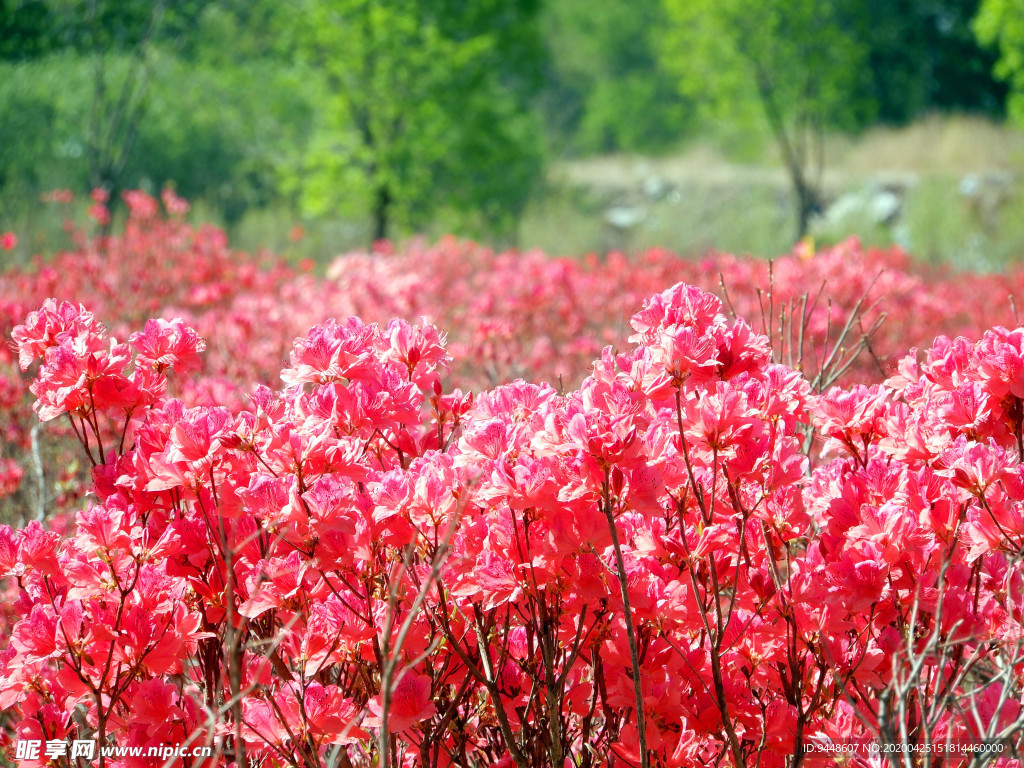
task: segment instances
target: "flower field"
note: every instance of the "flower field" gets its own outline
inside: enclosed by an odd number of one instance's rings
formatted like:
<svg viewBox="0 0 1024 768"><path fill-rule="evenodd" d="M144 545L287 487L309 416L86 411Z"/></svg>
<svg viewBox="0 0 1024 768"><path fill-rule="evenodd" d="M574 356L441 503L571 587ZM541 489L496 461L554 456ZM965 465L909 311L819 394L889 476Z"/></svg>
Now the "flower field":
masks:
<svg viewBox="0 0 1024 768"><path fill-rule="evenodd" d="M75 250L5 276L0 284L0 327L12 345L0 348L0 500L9 525L0 526L0 572L8 598L0 626L0 722L12 761L21 744L93 740L100 766L589 766L1019 765L1024 734L1024 339L1012 297L1024 297L1024 270L989 276L925 271L901 252L864 250L854 240L816 253L805 247L769 263L720 253L692 261L665 251L573 259L490 249L457 240L339 257L321 276L269 256L233 253L220 230L187 224L185 201L127 193L131 217L113 237L79 237ZM159 758L102 749L211 746L211 756ZM72 757L21 752L18 765L73 764Z"/></svg>

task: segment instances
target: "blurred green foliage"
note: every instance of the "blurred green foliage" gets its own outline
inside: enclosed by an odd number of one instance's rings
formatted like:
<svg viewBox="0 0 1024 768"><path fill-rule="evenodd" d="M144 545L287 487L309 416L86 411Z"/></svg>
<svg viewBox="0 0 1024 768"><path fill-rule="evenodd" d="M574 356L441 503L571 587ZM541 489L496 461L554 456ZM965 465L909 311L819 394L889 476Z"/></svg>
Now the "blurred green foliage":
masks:
<svg viewBox="0 0 1024 768"><path fill-rule="evenodd" d="M984 0L973 25L978 37L984 43L997 50L999 56L994 74L1009 85L1010 94L1007 100L1008 111L1017 123L1024 125L1024 0Z"/></svg>
<svg viewBox="0 0 1024 768"><path fill-rule="evenodd" d="M785 131L793 154L804 156L805 210L814 209L814 130L858 131L879 121L899 125L934 110L967 110L999 117L1009 87L992 76L992 65L1012 89L1011 110L1024 116L1024 3L1020 0L986 0L974 23L980 0L510 0L223 0L0 0L0 227L34 214L40 193L55 188L159 189L169 184L229 227L265 231L272 220L303 221L309 232L344 233L339 248L376 237L452 230L502 243L514 242L523 218L546 208L545 166L550 159L616 152L669 153L696 136L713 135L719 146L760 147L767 112L749 65L758 62L776 105L775 134ZM994 49L979 47L974 31Z"/></svg>
<svg viewBox="0 0 1024 768"><path fill-rule="evenodd" d="M994 53L980 46L971 24L979 8L979 0L862 0L853 27L857 36L868 42L866 90L864 96L876 103L878 119L890 124L905 124L933 110L953 110L998 117L1003 114L1007 88L993 76Z"/></svg>
<svg viewBox="0 0 1024 768"><path fill-rule="evenodd" d="M689 135L721 130L717 114L712 122L698 119L701 98L690 83L679 92L679 58L700 58L700 51L674 51L672 16L685 6L708 11L718 20L738 12L737 23L783 12L790 21L770 28L790 36L775 37L781 57L794 48L816 46L815 33L840 42L839 58L848 71L839 74L837 62L825 61L829 70L845 78L845 102L832 119L842 129L861 129L877 121L901 126L936 110L966 111L996 117L1002 115L1007 88L991 74L996 55L977 44L971 25L980 0L830 0L819 4L768 2L683 3L676 0L548 0L541 15L551 58L543 99L545 119L559 149L582 154L615 151L657 151L673 147ZM706 82L718 91L718 80L730 78L730 60L694 62L693 67L704 66ZM814 9L821 28L801 28L800 10ZM726 25L725 37L735 39L743 29ZM854 61L843 52L850 45L861 51ZM1020 0L1004 0L1014 6L1021 17ZM747 111L746 118L756 123L758 114Z"/></svg>
<svg viewBox="0 0 1024 768"><path fill-rule="evenodd" d="M549 0L542 17L544 37L551 54L542 105L546 121L560 150L574 154L590 154L614 151L657 151L672 147L694 126L693 111L688 100L679 93L675 77L663 68L656 51L655 37L666 21L662 0L604 0L599 4L587 0Z"/></svg>
<svg viewBox="0 0 1024 768"><path fill-rule="evenodd" d="M104 186L115 193L131 186L156 190L170 183L184 196L205 201L230 225L251 209L285 201L299 213L374 218L374 236L409 233L441 218L462 231L509 238L544 163L543 127L531 103L542 80L544 51L537 25L537 0L462 2L458 0L310 0L287 7L264 0L87 0L0 0L0 28L4 29L0 81L0 217L12 218L50 188Z"/></svg>
<svg viewBox="0 0 1024 768"><path fill-rule="evenodd" d="M134 186L157 190L170 183L186 196L207 199L231 222L251 206L265 204L279 195L280 172L311 126L314 106L304 86L306 76L293 65L250 48L249 55L231 58L229 67L216 51L223 44L215 28L221 8L206 0L162 4L150 2L6 2L0 15L14 40L0 64L0 213L13 216L36 203L39 192L60 187L82 192L92 186L105 186L114 192ZM232 42L242 43L246 35L238 34Z"/></svg>
<svg viewBox="0 0 1024 768"><path fill-rule="evenodd" d="M185 196L206 199L215 204L229 222L238 218L249 206L263 204L277 196L278 165L286 159L288 148L300 141L312 118L312 106L295 86L303 80L298 74L257 60L226 70L203 66L186 66L180 59L157 52L152 55L152 75L145 118L140 120L137 138L120 180L120 188L139 187L157 190L171 183ZM88 189L91 183L87 153L94 62L75 53L67 52L16 66L0 64L0 102L5 118L0 121L0 181L4 205L33 205L40 191L57 188ZM107 54L104 58L108 80L117 86L123 82L132 62L122 54ZM259 119L264 110L288 116L287 120Z"/></svg>
<svg viewBox="0 0 1024 768"><path fill-rule="evenodd" d="M670 22L661 39L666 64L678 75L681 89L701 104L713 118L743 124L764 119L776 141L796 195L797 240L806 234L812 216L821 210L825 131L830 128L852 128L864 123L877 105L861 97L869 45L866 39L848 34L861 4L858 0L762 0L756 4L746 0L665 0Z"/></svg>
<svg viewBox="0 0 1024 768"><path fill-rule="evenodd" d="M541 127L528 107L539 49L533 51L535 0L469 4L447 0L306 0L296 15L295 46L310 70L318 73L319 121L302 164L302 180L292 179L306 210L321 214L343 205L370 214L373 238L388 237L398 231L420 230L437 217L449 217L471 233L477 230L500 236L512 231L542 165Z"/></svg>
<svg viewBox="0 0 1024 768"><path fill-rule="evenodd" d="M663 0L670 20L660 38L664 64L679 76L680 88L717 120L740 126L766 124L776 143L793 188L798 223L796 237L804 237L813 217L823 210L824 138L826 131L857 131L878 122L902 124L931 110L950 109L999 115L1006 90L992 78L993 56L978 45L970 26L978 0L760 0Z"/></svg>

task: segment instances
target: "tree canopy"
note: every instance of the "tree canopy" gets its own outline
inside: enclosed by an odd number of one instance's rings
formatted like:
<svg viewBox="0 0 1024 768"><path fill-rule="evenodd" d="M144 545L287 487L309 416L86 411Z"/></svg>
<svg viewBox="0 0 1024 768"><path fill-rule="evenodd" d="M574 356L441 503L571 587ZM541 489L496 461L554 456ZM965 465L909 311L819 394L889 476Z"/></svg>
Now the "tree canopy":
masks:
<svg viewBox="0 0 1024 768"><path fill-rule="evenodd" d="M371 211L374 238L390 236L396 223L415 228L436 215L477 215L479 225L492 231L505 231L517 216L541 167L540 129L527 105L535 87L538 56L534 38L535 0L465 4L444 0L306 0L296 34L296 46L312 69L322 74L321 122L306 158L307 181L302 199L313 211L350 203Z"/></svg>
<svg viewBox="0 0 1024 768"><path fill-rule="evenodd" d="M868 43L867 65L868 69L866 97L876 102L878 119L888 123L905 123L930 110L958 110L998 116L1002 114L1006 88L993 77L994 55L978 44L971 26L979 5L978 0L863 0L856 22L855 34Z"/></svg>
<svg viewBox="0 0 1024 768"><path fill-rule="evenodd" d="M692 107L677 89L674 77L661 65L655 46L656 35L665 23L665 11L660 0L606 0L596 4L587 0L549 0L543 11L542 27L551 55L543 97L544 114L555 142L574 152L583 154L613 151L650 151L671 147L693 124Z"/></svg>
<svg viewBox="0 0 1024 768"><path fill-rule="evenodd" d="M1007 112L1019 123L1024 125L1024 0L983 0L974 24L974 28L980 40L998 51L998 60L995 67L995 75L1008 84L1010 91L1007 101Z"/></svg>
<svg viewBox="0 0 1024 768"><path fill-rule="evenodd" d="M830 127L854 127L872 105L853 97L861 91L867 53L866 43L849 35L854 3L843 0L665 0L670 22L663 35L662 48L667 66L678 74L681 91L698 101L717 118L742 122L760 118L765 120L777 142L797 198L798 236L803 236L811 216L820 206L820 187L823 164L823 131Z"/></svg>
<svg viewBox="0 0 1024 768"><path fill-rule="evenodd" d="M822 131L856 131L876 122L905 123L931 110L969 110L1000 116L1010 90L1010 110L1024 122L1024 0L985 0L975 20L979 0L581 0L303 0L287 6L270 0L0 0L0 215L55 187L158 188L166 184L214 209L228 225L261 206L286 208L289 216L342 217L361 238L447 229L508 242L549 157L615 152L666 153L696 135L736 135L754 124L770 128L792 180L802 227L821 202Z"/></svg>

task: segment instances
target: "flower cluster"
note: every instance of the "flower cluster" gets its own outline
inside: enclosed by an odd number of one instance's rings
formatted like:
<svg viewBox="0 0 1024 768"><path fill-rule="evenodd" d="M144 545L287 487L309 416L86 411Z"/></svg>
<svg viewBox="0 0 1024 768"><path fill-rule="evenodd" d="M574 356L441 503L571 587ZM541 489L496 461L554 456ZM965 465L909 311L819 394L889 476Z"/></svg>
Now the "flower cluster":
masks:
<svg viewBox="0 0 1024 768"><path fill-rule="evenodd" d="M902 740L911 747L938 741L1019 744L1024 723L1021 700L1024 521L1024 330L988 329L978 342L941 337L925 355L904 357L885 383L817 391L801 371L772 360L773 340L727 314L720 298L683 282L649 298L631 318L629 346L605 348L577 389L566 391L520 379L473 394L445 387L449 370L460 368L443 333L430 322L327 320L294 341L278 389L258 385L236 409L169 395L168 374L180 380L223 342L203 339L182 320L151 320L120 343L82 306L48 300L13 331L20 368L36 371L31 385L39 416L68 422L92 467L91 493L64 536L35 522L19 530L0 526L0 572L13 582L10 640L0 654L0 706L17 739L87 739L125 746L217 744L208 764L318 766L797 766L809 747ZM140 757L100 758L126 768L157 763Z"/></svg>
<svg viewBox="0 0 1024 768"><path fill-rule="evenodd" d="M230 250L224 232L210 226L193 227L184 219L189 204L166 190L160 201L137 191L123 195L130 214L120 234L89 237L72 227L76 248L21 270L9 270L0 284L0 331L4 336L51 295L83 302L110 323L112 333L123 340L153 317L177 317L211 341L198 376L174 380L173 393L189 405L223 405L237 412L256 383L275 380L295 336L333 317L355 316L386 325L394 316L414 323L423 318L448 331L454 383L474 391L522 378L559 387L577 384L606 345L626 349L630 314L648 297L681 280L723 298L728 316L743 317L770 339L776 360L806 373L818 390L836 382L878 384L909 345L926 346L938 335L978 337L986 328L1014 323L1011 298L1024 292L1024 269L998 276L948 274L916 266L897 249L871 251L851 240L813 255L803 250L769 262L714 253L692 260L657 248L632 257L611 253L605 257L553 258L539 252L499 252L449 237L430 247L417 243L338 257L322 279L264 253L253 257ZM35 517L74 507L80 495L75 457L65 449L71 430L54 425L36 433L25 381L5 344L0 346L0 494L8 496L4 511L33 509ZM101 191L92 196L92 219L109 225L108 196ZM49 198L66 203L68 192L58 190Z"/></svg>

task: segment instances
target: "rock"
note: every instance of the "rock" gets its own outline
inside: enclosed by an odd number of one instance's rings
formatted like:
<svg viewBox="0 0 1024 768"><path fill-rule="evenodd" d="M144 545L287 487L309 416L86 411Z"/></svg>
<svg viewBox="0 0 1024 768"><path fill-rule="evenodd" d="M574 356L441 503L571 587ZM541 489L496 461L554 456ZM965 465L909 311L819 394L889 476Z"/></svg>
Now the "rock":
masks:
<svg viewBox="0 0 1024 768"><path fill-rule="evenodd" d="M647 219L647 212L644 208L637 206L614 206L606 210L603 217L605 222L616 229L623 230L628 230L633 228Z"/></svg>

